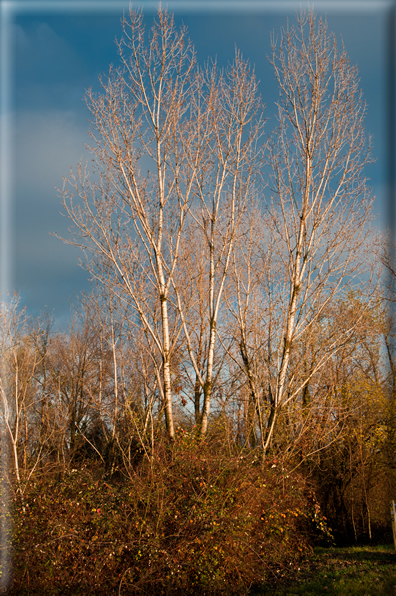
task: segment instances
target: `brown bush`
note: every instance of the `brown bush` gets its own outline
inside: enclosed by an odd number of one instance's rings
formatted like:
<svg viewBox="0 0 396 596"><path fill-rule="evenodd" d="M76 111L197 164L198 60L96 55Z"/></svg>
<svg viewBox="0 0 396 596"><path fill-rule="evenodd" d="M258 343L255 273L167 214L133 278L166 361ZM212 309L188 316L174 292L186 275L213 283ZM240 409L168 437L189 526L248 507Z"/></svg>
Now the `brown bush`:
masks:
<svg viewBox="0 0 396 596"><path fill-rule="evenodd" d="M250 457L223 452L218 446L199 443L192 433L180 430L176 441L171 447L162 445L151 463L146 459L137 469L120 471L109 479L101 469L83 467L65 473L62 479L42 476L33 482L23 501L15 504L14 519L14 576L11 594L185 594L201 592L205 594L246 594L251 586L277 576L284 566L297 561L309 548L313 511L305 484L299 476L285 477L272 460L262 465Z"/></svg>

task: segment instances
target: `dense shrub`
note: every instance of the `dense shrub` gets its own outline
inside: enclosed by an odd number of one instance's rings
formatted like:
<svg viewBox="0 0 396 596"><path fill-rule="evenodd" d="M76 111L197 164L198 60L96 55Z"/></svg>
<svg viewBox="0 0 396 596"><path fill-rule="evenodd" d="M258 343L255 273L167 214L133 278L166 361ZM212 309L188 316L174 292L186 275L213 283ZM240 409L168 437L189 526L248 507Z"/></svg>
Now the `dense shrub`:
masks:
<svg viewBox="0 0 396 596"><path fill-rule="evenodd" d="M273 460L264 464L196 442L192 434L181 430L173 448L162 446L150 463L147 459L135 469L108 477L103 470L84 467L72 469L60 478L38 476L21 501L16 502L14 514L14 577L11 594L133 594L246 593L251 586L280 574L283 566L297 561L309 548L310 541L323 522L301 477L283 475Z"/></svg>

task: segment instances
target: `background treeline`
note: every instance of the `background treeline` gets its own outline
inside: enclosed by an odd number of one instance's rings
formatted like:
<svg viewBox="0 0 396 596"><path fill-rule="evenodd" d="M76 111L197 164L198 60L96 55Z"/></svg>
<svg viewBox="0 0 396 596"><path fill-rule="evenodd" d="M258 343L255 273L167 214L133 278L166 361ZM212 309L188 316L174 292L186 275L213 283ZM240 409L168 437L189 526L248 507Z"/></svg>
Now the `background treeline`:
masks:
<svg viewBox="0 0 396 596"><path fill-rule="evenodd" d="M3 474L3 497L10 489L13 505L14 593L117 593L244 593L260 581L276 579L316 542L372 540L389 535L389 499L393 497L395 454L394 328L391 313L394 266L388 243L372 231L372 199L363 171L371 159L363 128L365 105L358 87L358 72L314 13L300 15L294 28L285 29L273 44L272 63L280 92L275 129L266 134L263 108L252 68L238 53L225 71L212 64L199 68L185 30L177 31L171 15L160 8L147 40L141 13L132 12L123 21L124 36L119 44L121 67L102 79L103 94L87 93L86 101L92 115L92 174L80 163L64 182L63 204L73 226L68 242L82 247L93 283L92 295L80 297L67 330L55 329L48 318L32 322L15 297L4 302L1 311L1 408L4 430L1 447L11 466ZM380 280L383 264L388 274Z"/></svg>
<svg viewBox="0 0 396 596"><path fill-rule="evenodd" d="M12 487L15 582L15 593L45 593L60 588L98 593L115 590L122 580L126 594L137 590L186 592L202 585L207 590L229 593L231 582L237 594L263 579L274 580L315 543L391 540L388 499L393 498L395 477L394 370L391 354L392 330L387 312L387 302L378 295L341 350L327 363L326 369L312 378L292 407L284 408L265 459L259 437L258 413L252 408L249 382L225 350L216 352L217 377L213 389L213 408L206 440L199 437L191 383L180 358L174 407L175 437L170 443L163 414L163 403L153 363L128 337L120 312L94 294L81 299L67 331L53 330L48 319L34 321L18 308L18 298L8 303L7 316L2 318L3 382L7 382L8 392L2 394L2 413L8 429L1 446L7 441L10 466L6 480ZM334 324L342 324L351 309L360 309L358 297L350 296L348 301L337 303ZM296 357L296 376L305 374Z"/></svg>

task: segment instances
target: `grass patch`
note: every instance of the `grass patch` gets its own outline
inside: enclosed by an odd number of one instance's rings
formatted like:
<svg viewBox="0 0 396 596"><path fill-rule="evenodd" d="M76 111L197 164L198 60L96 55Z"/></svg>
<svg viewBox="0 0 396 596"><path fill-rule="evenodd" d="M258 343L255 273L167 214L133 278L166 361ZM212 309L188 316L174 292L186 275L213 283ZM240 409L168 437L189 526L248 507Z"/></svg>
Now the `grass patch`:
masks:
<svg viewBox="0 0 396 596"><path fill-rule="evenodd" d="M396 595L396 553L393 545L381 545L341 548L315 548L313 555L288 573L279 571L281 577L270 585L263 586L254 593L258 595L273 594L286 596L298 594L308 596L328 594L344 596L351 595L355 596Z"/></svg>

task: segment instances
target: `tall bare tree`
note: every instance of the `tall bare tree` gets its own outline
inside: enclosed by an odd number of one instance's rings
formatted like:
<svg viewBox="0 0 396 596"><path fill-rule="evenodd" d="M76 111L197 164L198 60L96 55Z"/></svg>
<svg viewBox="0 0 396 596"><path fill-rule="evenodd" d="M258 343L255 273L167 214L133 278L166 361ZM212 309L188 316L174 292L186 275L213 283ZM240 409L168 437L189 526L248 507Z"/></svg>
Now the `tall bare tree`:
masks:
<svg viewBox="0 0 396 596"><path fill-rule="evenodd" d="M86 249L88 269L96 279L110 287L115 295L131 307L133 324L143 329L162 360L162 379L160 387L163 397L167 428L170 439L174 437L171 379L171 359L178 333L176 316L170 313L169 294L179 257L180 241L191 201L199 163L206 145L205 128L203 124L205 109L201 101L201 77L195 66L195 54L183 28L177 32L172 15L159 7L146 44L142 14L132 10L122 22L124 35L118 45L122 68L110 71L107 79L102 79L103 94L97 95L89 91L85 100L93 116L94 129L91 134L95 144L91 148L94 158L97 180L92 182L87 171L79 164L76 174L65 180L63 195L66 212L75 224L73 243ZM73 191L83 202L78 206L73 203Z"/></svg>
<svg viewBox="0 0 396 596"><path fill-rule="evenodd" d="M131 308L130 322L144 329L148 343L161 357L161 384L168 435L174 437L171 377L171 364L182 328L189 344L192 364L204 394L201 422L202 436L207 430L211 401L216 333L224 285L241 216L252 194L260 150L257 146L263 123L255 76L237 51L233 65L221 73L215 64L200 71L196 66L194 52L184 29L177 33L172 16L160 8L146 44L141 13L131 12L123 22L124 37L118 45L123 69L111 70L106 82L102 79L103 95L87 94L87 104L93 116L95 144L92 148L98 181L92 182L87 171L79 165L76 173L65 180L63 195L66 212L75 225L71 242L85 249L89 272ZM191 348L191 334L179 285L178 272L184 230L188 220L195 223L196 233L202 235L207 255L209 341L204 377ZM82 202L77 206L73 201L73 192Z"/></svg>
<svg viewBox="0 0 396 596"><path fill-rule="evenodd" d="M237 50L233 63L223 72L219 72L216 65L207 68L204 79L207 92L208 126L206 153L200 164L196 188L198 203L190 211L195 227L195 234L201 238L201 246L205 256L204 276L206 280L207 303L206 316L208 331L206 361L204 367L200 366L202 348L194 355L191 338L197 321L187 321L183 314L187 306L182 303L180 292L175 288L192 365L196 374L196 378L203 391L203 403L201 415L200 433L202 437L207 433L213 388L215 349L226 281L229 274L235 243L240 233L243 216L257 195L257 178L262 166L262 149L261 142L264 124L263 109L254 72ZM195 293L193 282L190 289Z"/></svg>
<svg viewBox="0 0 396 596"><path fill-rule="evenodd" d="M310 346L309 336L317 325L321 325L321 352L310 375L314 375L347 340L362 314L358 309L346 325L336 328L327 322L336 299L359 285L359 293L364 289L363 276L367 270L373 271L367 243L370 232L372 202L363 169L370 160L370 151L364 135L363 122L366 109L359 86L357 68L351 66L344 48L338 51L334 36L327 33L327 24L310 12L299 14L296 26L282 31L278 46L274 39L272 63L280 90L278 109L278 127L269 144L272 198L268 210L269 221L275 241L273 246L285 278L280 287L284 302L281 312L280 342L272 341L269 360L272 402L264 448L270 445L279 411L298 396L309 381L309 376L298 384L290 368L294 345L298 343Z"/></svg>

